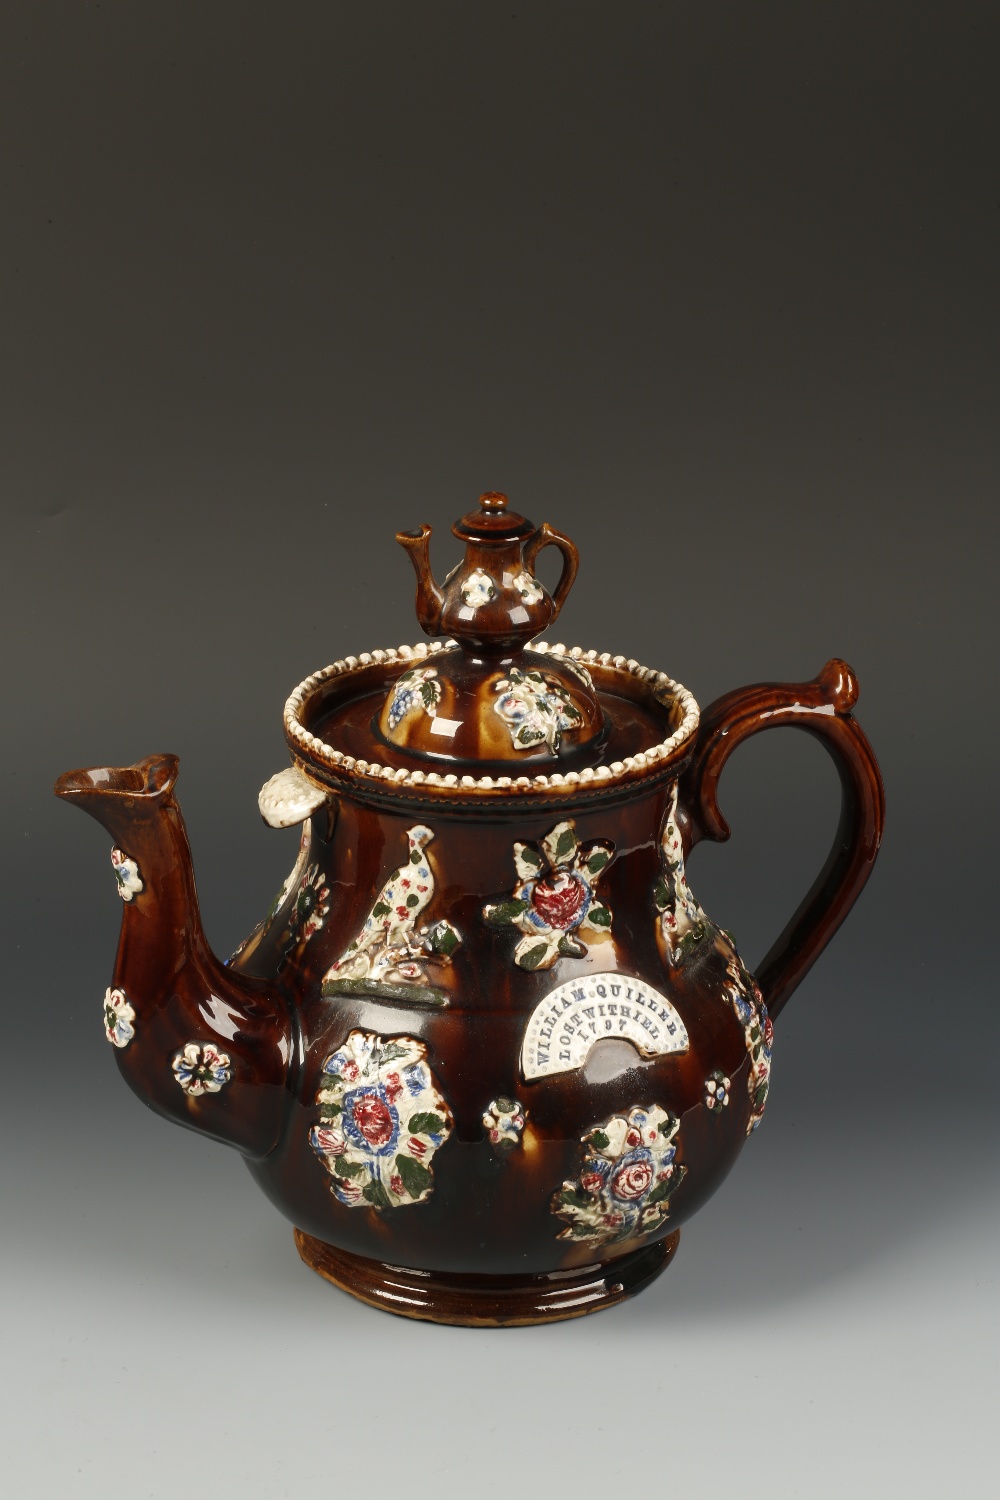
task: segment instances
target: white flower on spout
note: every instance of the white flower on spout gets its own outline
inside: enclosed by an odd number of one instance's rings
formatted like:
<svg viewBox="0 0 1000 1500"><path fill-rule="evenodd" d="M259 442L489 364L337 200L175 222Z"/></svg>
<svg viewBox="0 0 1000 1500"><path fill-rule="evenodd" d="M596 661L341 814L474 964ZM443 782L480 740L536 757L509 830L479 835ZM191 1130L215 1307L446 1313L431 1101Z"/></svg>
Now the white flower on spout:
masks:
<svg viewBox="0 0 1000 1500"><path fill-rule="evenodd" d="M172 1067L177 1082L187 1095L195 1097L205 1093L218 1093L232 1077L230 1057L209 1043L201 1044L190 1042L172 1058Z"/></svg>
<svg viewBox="0 0 1000 1500"><path fill-rule="evenodd" d="M114 847L111 852L111 860L118 884L118 892L124 902L131 902L137 894L143 892L144 886L136 861L130 858L118 847Z"/></svg>
<svg viewBox="0 0 1000 1500"><path fill-rule="evenodd" d="M135 1035L134 1023L136 1013L122 989L108 987L104 999L104 1021L105 1031L108 1041L118 1048L125 1048Z"/></svg>

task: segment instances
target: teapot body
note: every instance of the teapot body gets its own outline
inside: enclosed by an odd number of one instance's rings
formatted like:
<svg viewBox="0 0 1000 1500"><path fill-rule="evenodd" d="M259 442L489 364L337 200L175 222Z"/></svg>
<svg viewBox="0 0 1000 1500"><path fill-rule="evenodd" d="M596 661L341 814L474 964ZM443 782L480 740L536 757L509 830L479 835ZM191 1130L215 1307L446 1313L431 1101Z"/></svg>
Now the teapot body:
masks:
<svg viewBox="0 0 1000 1500"><path fill-rule="evenodd" d="M466 544L465 560L438 586L429 567L427 526L397 535L417 571L417 614L432 641L345 657L303 680L285 703L284 730L293 763L263 786L258 806L270 826L302 826L298 859L266 918L225 965L211 952L201 923L188 842L175 796L176 756L65 773L54 789L110 832L123 918L117 961L104 1002L104 1030L129 1085L159 1114L239 1149L264 1192L292 1221L301 1258L330 1281L373 1305L408 1316L469 1325L544 1322L595 1311L639 1290L670 1261L683 1223L720 1184L765 1110L774 1018L846 916L872 871L885 822L881 774L853 712L859 686L848 664L835 658L809 683L761 683L726 694L705 710L667 674L621 656L533 639L559 613L578 566L570 539L509 511L506 496L492 491L452 529ZM716 792L727 757L748 736L783 725L818 738L834 760L843 790L840 825L821 873L753 977L692 894L686 858L700 839L729 837ZM534 576L535 558L547 546L562 553L562 574L551 596Z"/></svg>
<svg viewBox="0 0 1000 1500"><path fill-rule="evenodd" d="M304 823L299 858L275 910L232 963L247 975L276 976L292 998L298 1033L286 1125L276 1150L249 1165L259 1184L301 1231L354 1256L440 1274L543 1275L606 1263L670 1235L719 1186L760 1114L770 1052L766 1014L729 941L702 915L678 938L667 925L686 918L665 898L665 873L699 914L668 847L676 825L676 778L621 798L486 818L422 807L379 809L345 797ZM759 1021L756 1059L746 1023L752 1013Z"/></svg>

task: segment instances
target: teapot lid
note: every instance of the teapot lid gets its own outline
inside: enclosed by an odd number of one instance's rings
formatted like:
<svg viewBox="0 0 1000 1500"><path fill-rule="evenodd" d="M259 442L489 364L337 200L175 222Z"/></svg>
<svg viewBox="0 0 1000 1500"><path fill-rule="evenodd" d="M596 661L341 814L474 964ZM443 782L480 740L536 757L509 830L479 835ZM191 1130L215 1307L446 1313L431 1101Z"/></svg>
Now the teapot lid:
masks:
<svg viewBox="0 0 1000 1500"><path fill-rule="evenodd" d="M569 538L546 523L538 527L511 509L506 494L489 491L451 530L466 545L463 559L438 585L430 567L428 525L396 534L416 571L416 614L432 643L351 657L302 682L286 706L285 723L290 744L311 774L335 769L379 778L383 794L393 788L434 787L509 791L616 779L622 772L653 768L687 746L697 724L697 707L688 693L665 676L618 657L549 645L535 639L557 618L578 571L578 550ZM535 574L536 556L550 545L562 553L562 572L551 594Z"/></svg>
<svg viewBox="0 0 1000 1500"><path fill-rule="evenodd" d="M439 587L433 580L429 559L430 526L399 533L396 540L409 552L417 577L416 614L426 634L449 638L448 648L433 661L406 669L389 688L375 730L385 743L431 760L445 759L502 771L512 764L550 765L582 759L605 736L606 724L589 673L572 661L547 661L527 644L556 619L578 571L578 553L570 539L546 524L539 527L509 509L505 494L492 491L481 496L479 506L452 525L453 534L465 543L465 556ZM556 547L564 557L561 577L551 596L534 572L536 555L546 546Z"/></svg>

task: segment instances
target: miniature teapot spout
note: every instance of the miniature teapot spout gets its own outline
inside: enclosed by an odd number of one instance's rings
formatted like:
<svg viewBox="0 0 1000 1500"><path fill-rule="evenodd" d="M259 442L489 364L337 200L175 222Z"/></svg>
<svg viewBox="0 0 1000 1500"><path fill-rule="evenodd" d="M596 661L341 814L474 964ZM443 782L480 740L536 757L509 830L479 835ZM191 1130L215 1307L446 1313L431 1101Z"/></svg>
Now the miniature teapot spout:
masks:
<svg viewBox="0 0 1000 1500"><path fill-rule="evenodd" d="M179 763L174 755L156 755L125 768L91 768L68 772L55 783L54 794L90 813L113 838L112 860L123 905L123 921L112 983L105 996L105 1029L125 1078L134 1091L158 1113L233 1146L251 1158L265 1157L276 1143L284 1114L290 1031L287 1006L275 986L225 967L211 951L202 926L188 841L179 806L173 796Z"/></svg>
<svg viewBox="0 0 1000 1500"><path fill-rule="evenodd" d="M445 602L445 595L434 579L429 560L429 542L432 528L424 523L418 530L402 531L397 534L396 541L408 551L417 579L416 612L421 628L429 635L438 635L441 615Z"/></svg>

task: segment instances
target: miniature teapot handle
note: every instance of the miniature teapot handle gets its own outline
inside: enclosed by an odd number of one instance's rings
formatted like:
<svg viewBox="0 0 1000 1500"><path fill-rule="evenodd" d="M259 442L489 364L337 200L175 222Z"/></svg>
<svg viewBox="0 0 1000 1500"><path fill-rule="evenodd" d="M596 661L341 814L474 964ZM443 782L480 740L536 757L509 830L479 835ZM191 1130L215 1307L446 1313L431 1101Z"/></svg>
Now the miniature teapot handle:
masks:
<svg viewBox="0 0 1000 1500"><path fill-rule="evenodd" d="M534 574L534 564L539 551L550 545L557 547L562 554L563 564L559 580L551 596L553 609L549 625L556 619L575 580L579 565L579 556L577 548L569 538L546 522L540 526L524 545L522 555L523 564Z"/></svg>
<svg viewBox="0 0 1000 1500"><path fill-rule="evenodd" d="M776 1016L848 914L871 873L884 828L884 791L880 772L868 740L851 713L858 696L857 678L845 662L832 658L813 681L803 684L764 683L739 689L722 696L704 711L692 761L680 779L679 800L686 815L685 840L688 850L705 837L724 842L731 832L717 805L717 785L723 768L733 750L746 738L764 729L784 725L802 728L820 740L835 762L842 784L841 818L831 853L809 892L762 962L756 977L771 1015Z"/></svg>

